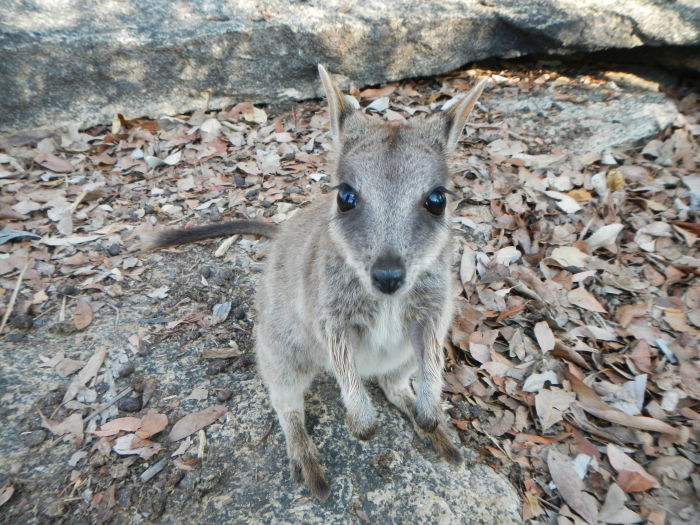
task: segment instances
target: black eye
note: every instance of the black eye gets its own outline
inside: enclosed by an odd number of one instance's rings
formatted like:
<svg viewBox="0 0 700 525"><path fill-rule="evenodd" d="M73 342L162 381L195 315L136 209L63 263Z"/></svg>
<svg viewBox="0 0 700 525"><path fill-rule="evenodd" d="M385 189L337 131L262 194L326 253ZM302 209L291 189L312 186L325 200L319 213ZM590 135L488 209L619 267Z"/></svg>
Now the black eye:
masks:
<svg viewBox="0 0 700 525"><path fill-rule="evenodd" d="M445 209L446 205L446 198L445 194L446 190L443 188L436 188L427 198L424 204L425 208L432 214L436 216L442 215Z"/></svg>
<svg viewBox="0 0 700 525"><path fill-rule="evenodd" d="M337 203L338 207L341 212L346 212L356 207L358 203L357 195L355 191L352 187L347 184L342 184L337 187L338 191L337 198Z"/></svg>

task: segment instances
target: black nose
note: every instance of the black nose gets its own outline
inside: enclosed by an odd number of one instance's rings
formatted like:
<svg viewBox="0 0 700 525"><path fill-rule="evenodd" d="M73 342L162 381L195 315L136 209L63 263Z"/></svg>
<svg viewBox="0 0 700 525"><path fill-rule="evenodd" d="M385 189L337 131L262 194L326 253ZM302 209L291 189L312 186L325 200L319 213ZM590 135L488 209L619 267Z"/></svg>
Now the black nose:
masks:
<svg viewBox="0 0 700 525"><path fill-rule="evenodd" d="M374 264L371 269L372 282L375 287L385 294L392 294L398 290L404 282L405 276L405 267L399 258L394 256L388 257L380 257Z"/></svg>

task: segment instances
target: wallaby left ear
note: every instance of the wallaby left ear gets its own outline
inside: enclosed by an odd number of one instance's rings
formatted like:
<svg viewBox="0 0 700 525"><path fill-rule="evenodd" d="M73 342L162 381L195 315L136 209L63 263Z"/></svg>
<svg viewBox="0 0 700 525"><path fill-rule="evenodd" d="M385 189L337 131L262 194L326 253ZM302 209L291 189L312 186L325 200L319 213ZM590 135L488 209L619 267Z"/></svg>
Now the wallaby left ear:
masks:
<svg viewBox="0 0 700 525"><path fill-rule="evenodd" d="M340 142L347 123L355 115L359 105L355 98L344 94L333 80L325 68L320 64L318 64L318 70L322 83L324 92L327 98L330 116L331 131L333 138L336 143Z"/></svg>
<svg viewBox="0 0 700 525"><path fill-rule="evenodd" d="M467 120L473 108L489 81L489 78L483 78L466 94L450 105L448 109L438 114L433 117L440 121L443 135L444 145L445 151L450 152L455 148L457 144Z"/></svg>

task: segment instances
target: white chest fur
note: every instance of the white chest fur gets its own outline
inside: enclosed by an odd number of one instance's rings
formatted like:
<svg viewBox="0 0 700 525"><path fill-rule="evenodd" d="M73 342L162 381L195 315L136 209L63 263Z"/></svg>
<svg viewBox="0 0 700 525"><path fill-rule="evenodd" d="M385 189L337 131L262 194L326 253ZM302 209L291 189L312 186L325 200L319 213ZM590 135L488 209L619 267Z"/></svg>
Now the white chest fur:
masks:
<svg viewBox="0 0 700 525"><path fill-rule="evenodd" d="M406 328L403 318L403 309L399 300L385 300L382 304L374 320L374 324L364 335L360 341L357 349L356 360L358 370L361 376L366 377L380 375L396 368L409 359L413 352L406 333Z"/></svg>

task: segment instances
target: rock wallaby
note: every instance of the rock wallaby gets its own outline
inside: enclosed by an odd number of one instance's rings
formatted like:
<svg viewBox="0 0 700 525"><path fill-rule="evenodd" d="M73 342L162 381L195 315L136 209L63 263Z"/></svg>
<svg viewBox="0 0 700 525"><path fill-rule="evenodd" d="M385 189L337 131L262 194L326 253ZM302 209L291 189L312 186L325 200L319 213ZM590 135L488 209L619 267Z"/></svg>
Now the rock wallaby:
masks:
<svg viewBox="0 0 700 525"><path fill-rule="evenodd" d="M257 363L284 432L293 478L304 483L322 501L330 494L316 448L305 427L304 393L320 370L329 371L336 378L347 413L346 425L352 435L364 441L372 437L377 427L375 413L362 378L375 378L389 401L409 417L419 435L429 438L437 452L450 463L459 463L463 457L448 436L440 403L444 360L443 343L453 315L450 224L448 156L456 146L468 116L486 84L485 78L445 111L399 123L368 118L358 110L355 99L342 93L322 66L318 67L328 104L335 151L334 190L300 211L279 228L260 221L239 221L157 233L144 243L153 248L237 233L258 234L274 238L257 294L257 313L255 330ZM416 377L414 392L410 379Z"/></svg>

